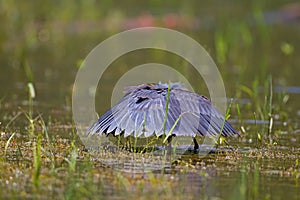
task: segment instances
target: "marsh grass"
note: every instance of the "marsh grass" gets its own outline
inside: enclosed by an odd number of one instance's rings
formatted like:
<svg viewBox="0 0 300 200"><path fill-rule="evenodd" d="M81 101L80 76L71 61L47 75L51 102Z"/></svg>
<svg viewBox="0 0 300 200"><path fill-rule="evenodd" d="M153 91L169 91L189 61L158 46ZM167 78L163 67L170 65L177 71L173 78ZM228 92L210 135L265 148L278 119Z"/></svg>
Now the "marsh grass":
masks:
<svg viewBox="0 0 300 200"><path fill-rule="evenodd" d="M69 172L74 173L76 170L76 165L77 161L78 151L75 145L74 141L71 142L71 147L70 158L68 159L69 158L64 158L64 159L68 164L68 166Z"/></svg>
<svg viewBox="0 0 300 200"><path fill-rule="evenodd" d="M297 181L297 186L299 184L298 181L298 180L300 177L300 168L299 159L296 159L295 162L294 176L296 181Z"/></svg>
<svg viewBox="0 0 300 200"><path fill-rule="evenodd" d="M32 148L33 154L33 172L32 176L33 184L36 188L39 187L39 179L41 171L42 163L42 155L41 151L42 147L42 133L40 132L37 133L37 136L35 136L36 128L35 130L36 123L39 117L38 115L38 117L34 119L33 116L33 101L36 96L36 94L34 86L32 82L27 83L28 91L28 111L27 113L23 112L27 118L29 122L29 127L28 132L30 136L30 137L33 141L34 139ZM32 74L30 69L26 70L28 78L32 80L33 80L33 76Z"/></svg>
<svg viewBox="0 0 300 200"><path fill-rule="evenodd" d="M50 157L51 170L53 173L56 167L56 159L53 151L54 147L53 143L51 141L49 136L48 129L42 117L43 116L40 116L40 120L39 121L40 125L42 128L42 132L45 136L46 140L46 144L47 144L45 148L44 147L44 152L49 159Z"/></svg>
<svg viewBox="0 0 300 200"><path fill-rule="evenodd" d="M170 86L170 82L169 81L168 86L166 100L165 111L165 115L163 125L163 133L166 134L166 128L168 116L169 110L170 93L171 88ZM170 136L171 135L169 135L168 134L166 138ZM166 142L164 139L164 143Z"/></svg>
<svg viewBox="0 0 300 200"><path fill-rule="evenodd" d="M239 88L240 90L249 95L250 98L253 103L253 118L255 122L254 127L255 132L256 136L257 145L262 142L264 143L268 143L270 145L276 145L275 137L273 129L274 121L274 116L273 109L274 105L273 98L273 88L272 77L270 74L267 79L264 81L263 86L261 91L260 92L259 82L257 78L253 83L253 85L252 89L244 85L240 85ZM257 121L257 120L261 120L263 122L268 121L268 125L266 126L262 126L259 128ZM240 113L239 108L239 106L237 109L239 114ZM260 93L261 92L264 94L260 95ZM263 95L263 100L262 98Z"/></svg>
<svg viewBox="0 0 300 200"><path fill-rule="evenodd" d="M34 186L37 187L39 186L39 178L41 170L42 160L41 155L42 157L41 153L42 137L41 133L38 133L37 137L37 141L33 142L33 159L34 157L33 164L33 173L32 177Z"/></svg>
<svg viewBox="0 0 300 200"><path fill-rule="evenodd" d="M14 134L13 132L7 141L5 145L4 152L4 159L6 159L7 150L11 141L15 135L16 133L15 131Z"/></svg>

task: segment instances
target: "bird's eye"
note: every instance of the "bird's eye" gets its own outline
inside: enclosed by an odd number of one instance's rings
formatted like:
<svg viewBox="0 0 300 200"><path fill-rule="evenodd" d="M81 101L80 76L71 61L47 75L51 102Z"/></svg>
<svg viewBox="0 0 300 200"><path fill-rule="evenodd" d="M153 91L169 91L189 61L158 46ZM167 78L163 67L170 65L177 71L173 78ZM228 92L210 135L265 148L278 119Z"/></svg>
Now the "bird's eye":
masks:
<svg viewBox="0 0 300 200"><path fill-rule="evenodd" d="M163 89L156 89L157 93L160 94L166 90Z"/></svg>

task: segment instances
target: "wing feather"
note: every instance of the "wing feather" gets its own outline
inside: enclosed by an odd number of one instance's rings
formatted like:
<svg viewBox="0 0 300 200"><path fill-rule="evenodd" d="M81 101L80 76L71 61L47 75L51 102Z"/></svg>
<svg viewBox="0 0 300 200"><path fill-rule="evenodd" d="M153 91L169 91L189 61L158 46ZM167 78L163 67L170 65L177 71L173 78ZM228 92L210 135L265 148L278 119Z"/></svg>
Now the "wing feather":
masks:
<svg viewBox="0 0 300 200"><path fill-rule="evenodd" d="M97 120L88 130L89 134L108 134L112 133L116 135L124 133L125 138L126 137L132 134L136 137L148 137L152 135L158 136L163 134L164 123L166 111L167 88L163 85L148 85L144 85L130 88L125 96L114 106ZM220 132L223 136L236 135L240 134L225 120L223 115L214 107L206 97L188 91L176 86L170 90L169 105L165 133L168 133L172 128L179 117L180 119L173 130L172 134L189 136L202 135L218 135Z"/></svg>
<svg viewBox="0 0 300 200"><path fill-rule="evenodd" d="M198 130L197 134L204 135L208 134L215 135L220 133L224 136L233 135L239 135L237 131L226 121L224 117L210 102L206 97L184 90L178 89L174 91L177 99L180 100L180 106L182 110L182 113L193 113L192 117L189 117L191 122L193 123L188 125L194 127ZM186 121L181 125L186 127ZM193 132L195 129L190 128Z"/></svg>

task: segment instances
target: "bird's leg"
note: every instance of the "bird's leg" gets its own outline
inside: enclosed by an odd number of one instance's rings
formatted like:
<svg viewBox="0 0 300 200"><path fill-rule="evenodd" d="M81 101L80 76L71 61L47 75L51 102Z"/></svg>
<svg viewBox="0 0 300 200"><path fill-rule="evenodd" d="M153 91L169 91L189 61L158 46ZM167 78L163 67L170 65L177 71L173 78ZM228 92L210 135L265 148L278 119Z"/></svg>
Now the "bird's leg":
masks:
<svg viewBox="0 0 300 200"><path fill-rule="evenodd" d="M196 137L193 137L194 147L194 151L200 150L199 149L199 145L196 139Z"/></svg>
<svg viewBox="0 0 300 200"><path fill-rule="evenodd" d="M173 135L171 135L167 138L168 144L171 144L172 138L176 135L171 134Z"/></svg>
<svg viewBox="0 0 300 200"><path fill-rule="evenodd" d="M173 137L175 137L175 135L174 134L170 135L167 139L167 146L166 144L167 153L170 155L172 152L172 147L171 142Z"/></svg>

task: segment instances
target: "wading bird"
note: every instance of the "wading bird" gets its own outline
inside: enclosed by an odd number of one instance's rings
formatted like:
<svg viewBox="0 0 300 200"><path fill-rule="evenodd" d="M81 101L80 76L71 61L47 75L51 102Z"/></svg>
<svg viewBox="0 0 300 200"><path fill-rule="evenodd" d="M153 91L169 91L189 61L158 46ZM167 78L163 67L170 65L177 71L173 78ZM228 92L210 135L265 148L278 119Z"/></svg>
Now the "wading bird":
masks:
<svg viewBox="0 0 300 200"><path fill-rule="evenodd" d="M211 103L209 99L204 96L189 91L183 87L178 83L160 84L144 84L136 86L130 86L125 89L125 96L109 110L104 114L88 129L87 133L92 135L97 133L107 135L112 134L115 136L122 134L126 137L130 135L137 137L148 137L154 135L158 137L165 134L169 142L173 136L193 136L194 146L195 151L200 147L195 139L196 135L204 136L208 135L215 136L221 135L225 137L239 134L224 117Z"/></svg>

